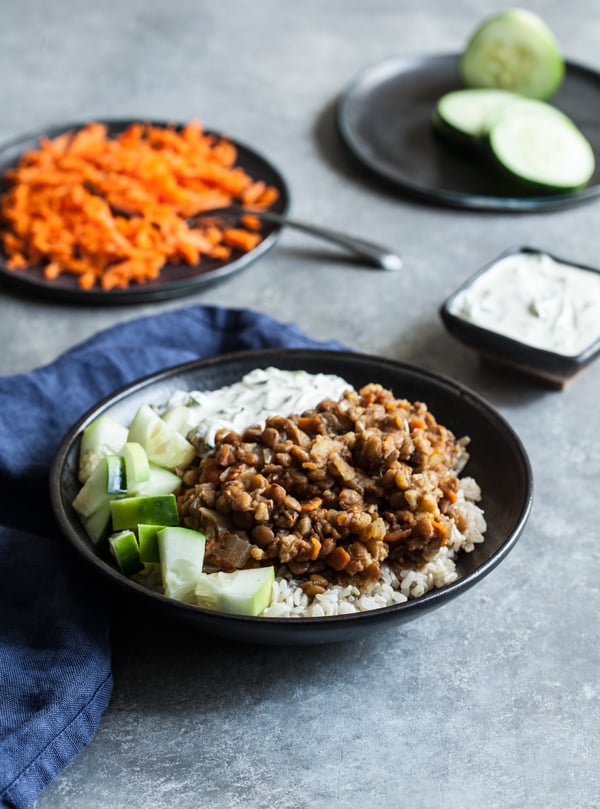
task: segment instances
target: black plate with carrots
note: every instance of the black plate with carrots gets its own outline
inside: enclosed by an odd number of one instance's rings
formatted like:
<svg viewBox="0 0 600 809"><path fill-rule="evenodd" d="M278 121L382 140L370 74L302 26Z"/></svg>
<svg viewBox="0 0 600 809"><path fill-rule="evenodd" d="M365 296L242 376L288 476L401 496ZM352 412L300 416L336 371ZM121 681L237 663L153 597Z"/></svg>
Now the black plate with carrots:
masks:
<svg viewBox="0 0 600 809"><path fill-rule="evenodd" d="M6 250L0 253L0 282L23 293L69 302L109 305L140 303L177 297L192 293L205 286L224 279L244 269L262 256L276 243L281 227L264 223L260 230L261 239L257 245L245 251L233 245L227 258L202 255L198 264L189 264L184 260L166 263L157 278L140 282L133 281L126 286L103 289L98 282L87 288L82 287L79 276L71 272L60 272L55 278L48 278L47 262L29 264L21 269L13 269L8 266ZM227 136L204 129L203 134L217 141L224 140L235 149L236 157L233 169L244 171L254 182L263 182L267 188L274 189L276 198L268 208L279 213L286 213L289 203L289 194L286 182L280 172L263 156L249 147ZM54 127L45 131L24 135L0 147L0 173L2 177L0 191L4 197L9 187L5 174L17 165L25 153L39 149L41 141L80 132L87 124L76 123ZM113 120L99 123L105 126L107 139L119 136L138 122L130 120ZM185 126L163 122L141 122L150 127L167 128L179 133ZM4 219L2 226L4 233L10 224Z"/></svg>

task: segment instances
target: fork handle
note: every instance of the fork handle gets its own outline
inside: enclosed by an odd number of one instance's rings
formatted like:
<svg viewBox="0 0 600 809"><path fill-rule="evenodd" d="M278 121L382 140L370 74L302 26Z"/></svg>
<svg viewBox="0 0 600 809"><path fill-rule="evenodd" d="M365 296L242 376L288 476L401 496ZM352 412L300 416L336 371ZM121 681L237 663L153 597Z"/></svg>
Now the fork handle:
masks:
<svg viewBox="0 0 600 809"><path fill-rule="evenodd" d="M372 266L389 271L401 270L402 262L399 256L384 248L371 242L342 233L338 231L289 218L284 215L269 211L252 209L241 206L232 205L225 208L208 211L201 216L229 212L237 214L247 214L256 216L260 219L284 226L289 226L318 238L334 243L348 250L366 261Z"/></svg>

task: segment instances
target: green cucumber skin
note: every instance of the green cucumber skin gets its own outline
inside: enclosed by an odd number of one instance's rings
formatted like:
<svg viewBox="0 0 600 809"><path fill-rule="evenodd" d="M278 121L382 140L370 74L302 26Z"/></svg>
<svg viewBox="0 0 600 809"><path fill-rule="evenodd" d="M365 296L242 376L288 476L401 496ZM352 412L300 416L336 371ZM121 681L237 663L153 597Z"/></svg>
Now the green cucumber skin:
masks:
<svg viewBox="0 0 600 809"><path fill-rule="evenodd" d="M109 543L114 557L122 573L127 576L131 576L144 568L141 560L138 542L133 531L127 530L113 535L109 537Z"/></svg>
<svg viewBox="0 0 600 809"><path fill-rule="evenodd" d="M476 151L480 149L480 138L476 138L459 129L454 127L442 118L437 110L433 114L432 122L435 134L442 139L445 143L456 148L461 151Z"/></svg>
<svg viewBox="0 0 600 809"><path fill-rule="evenodd" d="M175 526L179 523L176 498L173 494L157 496L128 498L119 499L111 502L111 510L113 530L135 529L138 524L159 524L165 526Z"/></svg>
<svg viewBox="0 0 600 809"><path fill-rule="evenodd" d="M158 545L158 531L162 530L165 526L156 524L151 525L145 524L138 524L137 528L140 551L140 557L143 563L148 564L160 564L160 559Z"/></svg>
<svg viewBox="0 0 600 809"><path fill-rule="evenodd" d="M486 160L491 170L497 173L497 175L505 180L509 180L515 196L549 196L557 193L557 188L542 184L536 183L520 176L509 169L498 159L494 151L490 142L489 132L481 141L481 153Z"/></svg>

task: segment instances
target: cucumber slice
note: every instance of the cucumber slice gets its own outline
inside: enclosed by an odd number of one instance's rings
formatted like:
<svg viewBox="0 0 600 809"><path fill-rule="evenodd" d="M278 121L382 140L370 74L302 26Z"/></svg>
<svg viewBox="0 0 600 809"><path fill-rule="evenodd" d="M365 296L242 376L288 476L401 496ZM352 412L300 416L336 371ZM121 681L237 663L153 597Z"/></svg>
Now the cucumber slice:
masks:
<svg viewBox="0 0 600 809"><path fill-rule="evenodd" d="M124 461L122 457L114 455L106 455L101 460L99 464L78 493L72 503L73 507L84 520L88 518L109 501L126 494L126 481Z"/></svg>
<svg viewBox="0 0 600 809"><path fill-rule="evenodd" d="M119 500L113 500L110 505L113 527L115 531L126 529L133 529L139 524L159 524L165 526L178 526L178 515L175 495L170 494L160 496L130 497Z"/></svg>
<svg viewBox="0 0 600 809"><path fill-rule="evenodd" d="M119 455L127 439L128 431L126 427L108 416L100 416L84 429L81 437L78 475L81 483L85 483L104 455Z"/></svg>
<svg viewBox="0 0 600 809"><path fill-rule="evenodd" d="M170 494L181 485L181 478L169 470L150 463L149 466L149 478L137 486L136 490L129 493L136 496L154 496Z"/></svg>
<svg viewBox="0 0 600 809"><path fill-rule="evenodd" d="M157 533L165 527L164 525L156 525L138 524L137 529L137 533L139 545L141 561L145 564L158 564L160 560L158 545Z"/></svg>
<svg viewBox="0 0 600 809"><path fill-rule="evenodd" d="M202 572L205 548L205 537L198 532L182 527L165 527L157 533L163 587L165 595L181 601L193 601L196 583Z"/></svg>
<svg viewBox="0 0 600 809"><path fill-rule="evenodd" d="M240 570L229 573L221 572L210 574L203 573L198 578L195 593L198 606L235 614L257 616L270 604L273 584L275 576L273 566L252 569Z"/></svg>
<svg viewBox="0 0 600 809"><path fill-rule="evenodd" d="M128 494L133 494L137 493L139 486L149 480L150 476L150 464L146 453L144 449L139 443L131 442L127 442L123 448L122 454L125 463L127 490Z"/></svg>
<svg viewBox="0 0 600 809"><path fill-rule="evenodd" d="M595 158L592 148L586 138L569 118L557 109L543 102L526 99L519 99L502 109L490 124L488 143L492 156L504 170L530 188L542 191L570 191L584 186L592 177L595 167Z"/></svg>
<svg viewBox="0 0 600 809"><path fill-rule="evenodd" d="M462 80L467 87L484 87L505 89L537 99L548 99L558 90L564 79L565 67L556 39L546 24L535 13L519 8L508 10L486 19L476 30L468 42L460 60L459 70Z"/></svg>
<svg viewBox="0 0 600 809"><path fill-rule="evenodd" d="M120 569L125 575L130 576L138 572L144 568L140 558L140 551L137 539L133 531L128 530L124 530L113 534L109 538L109 544L111 552L116 560Z"/></svg>
<svg viewBox="0 0 600 809"><path fill-rule="evenodd" d="M438 132L455 143L465 146L471 146L478 145L479 140L487 131L487 124L490 116L496 115L505 105L512 102L517 97L513 92L497 89L482 89L478 88L453 91L442 96L437 103L433 119L433 124Z"/></svg>
<svg viewBox="0 0 600 809"><path fill-rule="evenodd" d="M170 469L188 466L196 455L194 447L179 433L168 424L148 405L144 404L140 406L129 428L128 441L139 443L144 447L150 461L160 466Z"/></svg>

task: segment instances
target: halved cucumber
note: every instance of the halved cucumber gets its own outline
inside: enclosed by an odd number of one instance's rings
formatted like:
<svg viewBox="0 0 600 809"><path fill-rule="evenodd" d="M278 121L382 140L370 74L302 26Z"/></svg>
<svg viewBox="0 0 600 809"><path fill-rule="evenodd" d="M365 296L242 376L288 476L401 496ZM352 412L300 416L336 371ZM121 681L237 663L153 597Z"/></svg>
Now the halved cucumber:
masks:
<svg viewBox="0 0 600 809"><path fill-rule="evenodd" d="M533 189L544 191L570 191L584 186L592 177L595 167L594 153L587 139L569 118L557 109L546 103L529 99L518 99L500 110L490 123L487 137L490 151L496 162L514 178Z"/></svg>
<svg viewBox="0 0 600 809"><path fill-rule="evenodd" d="M563 80L565 71L564 62L554 35L540 17L530 11L514 8L495 15L487 19L475 30L460 59L459 71L464 84L469 87L501 88L539 99L549 98L557 91Z"/></svg>
<svg viewBox="0 0 600 809"><path fill-rule="evenodd" d="M163 587L165 595L178 600L187 601L193 600L197 579L201 575L204 560L205 544L205 537L198 532L182 527L166 527L157 533Z"/></svg>
<svg viewBox="0 0 600 809"><path fill-rule="evenodd" d="M149 405L144 404L139 407L129 428L128 441L139 443L144 447L150 461L160 466L170 469L188 466L196 455L193 445L159 416Z"/></svg>
<svg viewBox="0 0 600 809"><path fill-rule="evenodd" d="M460 145L467 146L478 145L480 139L487 131L487 125L489 118L517 97L514 93L498 89L482 89L478 88L452 91L439 98L433 118L433 123L437 131L445 137Z"/></svg>

